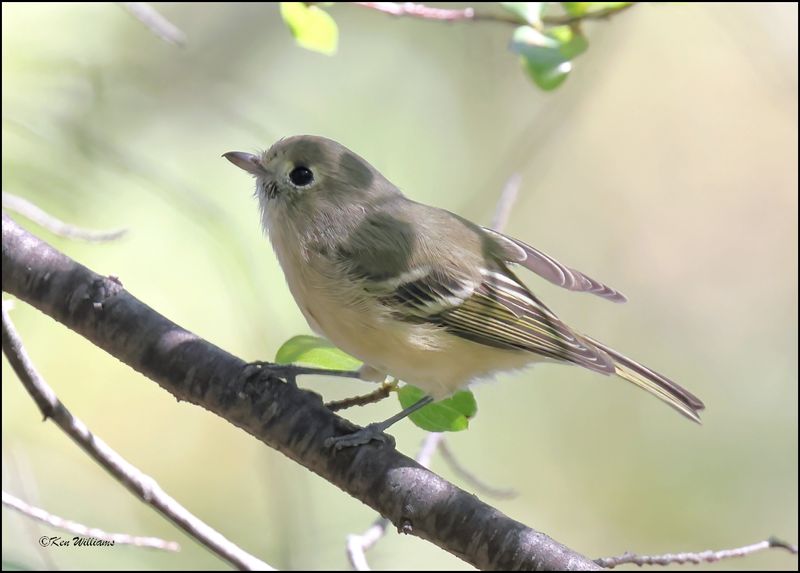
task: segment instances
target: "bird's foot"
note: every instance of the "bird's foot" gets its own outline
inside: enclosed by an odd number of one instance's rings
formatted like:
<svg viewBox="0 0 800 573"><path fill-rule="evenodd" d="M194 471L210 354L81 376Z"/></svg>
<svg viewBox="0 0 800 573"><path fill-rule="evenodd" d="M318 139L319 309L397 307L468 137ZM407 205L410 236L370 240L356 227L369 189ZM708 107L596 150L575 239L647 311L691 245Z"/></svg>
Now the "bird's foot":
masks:
<svg viewBox="0 0 800 573"><path fill-rule="evenodd" d="M248 378L264 375L273 375L284 380L292 386L297 387L296 378L298 373L295 365L285 365L277 364L265 361L254 361L246 364L243 372L244 376Z"/></svg>
<svg viewBox="0 0 800 573"><path fill-rule="evenodd" d="M385 426L381 423L372 423L363 428L351 433L341 436L327 438L325 442L325 447L331 447L337 450L366 444L373 440L389 444L392 448L396 445L393 437L383 433Z"/></svg>

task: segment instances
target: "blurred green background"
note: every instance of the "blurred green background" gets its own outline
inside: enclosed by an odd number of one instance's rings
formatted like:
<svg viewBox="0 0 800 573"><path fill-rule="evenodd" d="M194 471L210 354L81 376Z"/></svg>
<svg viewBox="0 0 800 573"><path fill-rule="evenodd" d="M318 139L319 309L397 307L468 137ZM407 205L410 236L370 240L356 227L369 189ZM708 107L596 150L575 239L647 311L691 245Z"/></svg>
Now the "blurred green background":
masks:
<svg viewBox="0 0 800 573"><path fill-rule="evenodd" d="M129 227L129 236L112 244L90 245L59 238L25 223L52 244L99 273L118 275L132 293L171 319L245 360L269 359L291 335L310 332L293 302L270 246L260 230L251 180L219 156L229 150L256 151L289 134L312 133L335 138L369 160L408 195L488 225L504 181L520 172L523 186L506 231L628 294L631 302L621 306L559 289L523 272L528 284L567 322L666 374L698 394L708 404L702 428L629 385L575 368L546 365L475 387L480 412L468 431L447 437L459 460L491 484L518 490L516 499L489 501L511 516L594 558L630 551L655 553L725 548L754 542L773 534L797 542L797 5L641 5L610 20L585 26L591 44L562 88L547 94L533 86L506 48L512 28L498 23L448 24L394 18L348 5L330 7L341 33L339 53L331 58L296 47L274 4L160 4L158 8L188 35L185 49L161 42L117 4L2 4L2 190L24 196L65 221L93 228ZM279 568L346 569L345 535L365 530L375 517L370 509L222 420L171 395L39 312L19 302L11 313L39 369L76 416L197 515L244 548ZM145 569L226 568L226 564L195 544L110 478L38 412L3 360L3 488L56 514L111 531L177 539L184 548L178 555L127 547L40 549L37 536L53 531L3 509L3 560L30 568ZM466 569L468 565L428 543L393 531L367 555L374 569ZM797 558L775 551L701 568L797 569ZM306 377L301 383L331 399L370 391L366 382ZM400 450L413 456L425 433L406 421L393 428ZM399 407L395 399L345 414L359 424L385 418ZM432 469L462 485L440 456Z"/></svg>

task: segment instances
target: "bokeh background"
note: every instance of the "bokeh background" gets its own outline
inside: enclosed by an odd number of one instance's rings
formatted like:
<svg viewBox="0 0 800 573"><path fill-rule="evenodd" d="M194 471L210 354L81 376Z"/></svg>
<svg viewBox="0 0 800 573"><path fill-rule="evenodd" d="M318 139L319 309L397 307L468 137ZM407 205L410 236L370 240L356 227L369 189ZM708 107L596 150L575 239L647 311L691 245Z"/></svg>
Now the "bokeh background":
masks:
<svg viewBox="0 0 800 573"><path fill-rule="evenodd" d="M100 246L65 240L27 223L27 227L96 272L118 275L130 292L173 320L244 359L271 359L283 340L308 330L288 291L271 249L259 227L251 180L219 156L228 150L260 150L282 136L309 132L335 138L365 157L409 195L488 225L505 179L517 172L523 183L506 231L627 293L630 303L620 306L558 289L528 274L527 283L568 322L681 382L707 402L703 425L698 427L632 386L574 368L547 365L476 387L480 412L468 431L447 437L459 460L492 485L517 489L516 499L490 501L507 514L594 558L632 550L653 553L733 547L776 535L797 542L797 124L797 5L641 5L608 21L586 25L590 45L561 89L544 94L527 79L506 47L512 29L499 23L449 24L398 19L344 4L329 8L341 31L339 53L331 58L296 47L274 4L165 4L157 7L188 35L185 49L161 42L117 4L2 4L2 186L69 222L92 228L130 228L127 238ZM186 506L244 548L281 569L346 569L345 536L368 528L373 511L207 411L177 401L159 387L37 311L19 302L11 313L39 369L73 413ZM37 536L53 531L3 509L3 562L28 568L145 569L224 568L228 567L131 496L41 416L3 361L3 488L56 514L108 530L180 540L179 555L127 547L42 550ZM368 554L377 569L463 569L469 566L424 541L392 532ZM775 551L702 569L797 569L797 558ZM373 389L363 382L307 377L301 383L331 400ZM402 451L414 455L425 433L405 421L392 430ZM396 412L396 400L345 413L362 424ZM469 489L439 456L432 469Z"/></svg>

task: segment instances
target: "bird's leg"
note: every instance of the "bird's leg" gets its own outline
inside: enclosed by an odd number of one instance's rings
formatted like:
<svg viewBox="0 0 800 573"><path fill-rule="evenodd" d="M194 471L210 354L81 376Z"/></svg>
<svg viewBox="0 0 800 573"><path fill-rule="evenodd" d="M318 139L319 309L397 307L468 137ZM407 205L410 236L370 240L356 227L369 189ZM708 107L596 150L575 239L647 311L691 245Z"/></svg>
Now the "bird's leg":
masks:
<svg viewBox="0 0 800 573"><path fill-rule="evenodd" d="M299 375L322 375L354 378L358 379L360 376L359 371L352 371L334 370L317 368L300 366L292 364L279 364L263 361L255 361L245 365L244 376L249 377L260 375L273 375L283 379L292 386L297 387L296 378Z"/></svg>
<svg viewBox="0 0 800 573"><path fill-rule="evenodd" d="M382 422L373 423L355 432L343 436L333 437L326 439L325 445L339 450L344 448L362 445L374 440L394 444L394 439L382 433L394 424L425 406L433 401L433 397L427 396Z"/></svg>

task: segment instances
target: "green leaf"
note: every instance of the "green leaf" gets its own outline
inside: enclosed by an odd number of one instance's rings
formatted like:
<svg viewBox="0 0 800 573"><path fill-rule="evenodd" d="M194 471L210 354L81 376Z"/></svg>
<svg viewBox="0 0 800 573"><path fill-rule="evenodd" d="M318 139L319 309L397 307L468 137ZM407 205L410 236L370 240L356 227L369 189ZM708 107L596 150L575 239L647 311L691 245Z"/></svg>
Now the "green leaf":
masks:
<svg viewBox="0 0 800 573"><path fill-rule="evenodd" d="M584 35L571 26L566 25L549 28L546 35L554 39L558 42L558 52L565 58L570 60L583 53L588 49L588 41Z"/></svg>
<svg viewBox="0 0 800 573"><path fill-rule="evenodd" d="M470 418L474 417L477 411L477 405L473 394L467 390L457 392L451 397L428 405L409 416L412 422L419 427L427 431L437 432L452 431L459 431L467 429ZM404 409L409 407L426 396L425 392L413 385L405 385L397 391L400 403Z"/></svg>
<svg viewBox="0 0 800 573"><path fill-rule="evenodd" d="M327 55L332 55L336 53L338 42L338 28L336 23L329 14L316 5L310 5L300 2L280 2L280 9L281 15L299 46Z"/></svg>
<svg viewBox="0 0 800 573"><path fill-rule="evenodd" d="M608 10L615 10L623 8L632 3L630 2L561 2L562 5L565 11L571 16L583 16L589 13Z"/></svg>
<svg viewBox="0 0 800 573"><path fill-rule="evenodd" d="M293 337L284 343L276 353L275 362L279 364L300 363L333 370L357 370L362 364L359 360L343 352L326 340L318 337L307 335L299 335Z"/></svg>
<svg viewBox="0 0 800 573"><path fill-rule="evenodd" d="M580 17L597 12L618 10L628 6L632 2L562 2L561 4L566 12L571 16L576 16Z"/></svg>
<svg viewBox="0 0 800 573"><path fill-rule="evenodd" d="M582 34L571 26L558 26L550 28L545 32L541 32L530 26L521 26L515 30L510 47L511 51L518 53L521 57L523 67L538 86L544 90L550 90L554 89L563 83L572 68L571 60L585 51L588 47L588 42Z"/></svg>
<svg viewBox="0 0 800 573"><path fill-rule="evenodd" d="M565 62L556 66L539 65L527 58L521 58L523 67L528 74L537 86L546 91L550 91L555 89L561 85L566 79L570 71L572 66L570 62Z"/></svg>
<svg viewBox="0 0 800 573"><path fill-rule="evenodd" d="M521 22L526 22L532 25L537 26L541 24L541 16L544 6L544 2L500 2L501 6L513 14L521 19Z"/></svg>
<svg viewBox="0 0 800 573"><path fill-rule="evenodd" d="M588 47L588 42L584 36L570 26L556 26L549 29L545 33L541 32L530 26L520 26L515 31L509 48L514 52L540 63L553 65L568 61L585 51Z"/></svg>
<svg viewBox="0 0 800 573"><path fill-rule="evenodd" d="M590 2L562 2L561 4L565 11L571 16L581 16L585 14L588 10L592 3Z"/></svg>
<svg viewBox="0 0 800 573"><path fill-rule="evenodd" d="M445 401L451 402L450 406L463 414L468 419L473 418L477 412L477 403L473 394L471 391L466 390L464 391L459 391Z"/></svg>

